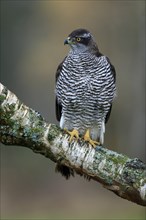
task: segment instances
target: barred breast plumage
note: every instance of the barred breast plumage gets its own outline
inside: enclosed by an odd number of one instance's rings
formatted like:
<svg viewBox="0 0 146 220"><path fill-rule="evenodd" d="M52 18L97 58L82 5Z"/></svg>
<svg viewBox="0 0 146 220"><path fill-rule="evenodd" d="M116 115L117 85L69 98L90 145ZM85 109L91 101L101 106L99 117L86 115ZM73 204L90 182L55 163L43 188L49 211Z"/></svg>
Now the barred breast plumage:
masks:
<svg viewBox="0 0 146 220"><path fill-rule="evenodd" d="M96 44L90 32L86 30L82 29L78 29L71 33L65 43L69 44L72 47L68 55L60 65L58 68L56 76L56 88L57 106L56 104L57 112L57 117L60 121L60 126L62 129L66 129L70 131L74 129L78 130L80 135L84 135L87 129L89 129L91 139L96 140L103 144L104 140L105 124L109 117L116 89L115 82L115 70L113 66L110 62L108 58L100 53Z"/></svg>

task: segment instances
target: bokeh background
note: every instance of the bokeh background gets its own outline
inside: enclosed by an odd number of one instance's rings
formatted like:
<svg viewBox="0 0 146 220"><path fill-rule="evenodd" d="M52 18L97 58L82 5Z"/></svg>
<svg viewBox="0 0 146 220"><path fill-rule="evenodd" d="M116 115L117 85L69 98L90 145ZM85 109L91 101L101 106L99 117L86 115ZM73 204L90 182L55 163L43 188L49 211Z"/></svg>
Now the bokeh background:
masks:
<svg viewBox="0 0 146 220"><path fill-rule="evenodd" d="M125 154L132 158L136 157L146 162L145 155L145 47L145 1L141 0L120 1L116 0L94 1L32 1L22 0L16 1L0 0L1 11L1 15L0 19L1 27L0 35L1 51L0 65L1 69L1 82L19 97L25 104L38 111L45 117L46 121L57 124L55 116L55 74L57 66L63 59L68 52L69 48L63 45L64 40L72 30L80 27L89 29L94 36L101 52L109 57L116 69L117 73L117 88L118 92L117 97L114 103L111 117L106 127L105 146L120 153ZM1 188L0 197L1 219L52 219L56 218L61 219L127 219L146 219L145 208L118 197L105 189L99 184L93 181L88 182L83 178L77 176L67 181L59 174L54 173L55 164L41 155L33 153L31 150L16 146L7 146L1 145Z"/></svg>

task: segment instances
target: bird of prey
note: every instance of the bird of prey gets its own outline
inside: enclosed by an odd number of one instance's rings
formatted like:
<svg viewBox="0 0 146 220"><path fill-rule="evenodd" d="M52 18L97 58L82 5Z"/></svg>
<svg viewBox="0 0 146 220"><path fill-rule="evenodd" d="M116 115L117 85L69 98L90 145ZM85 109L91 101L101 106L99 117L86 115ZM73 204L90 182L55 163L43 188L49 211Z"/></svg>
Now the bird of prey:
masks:
<svg viewBox="0 0 146 220"><path fill-rule="evenodd" d="M105 126L110 116L112 105L116 92L116 87L115 83L116 79L116 74L114 66L111 63L108 57L105 56L100 52L92 34L86 29L77 29L70 33L64 43L70 45L70 50L68 54L63 61L58 67L56 74L56 116L60 123L60 128L67 130L70 135L70 142L74 137L76 138L83 137L85 141L88 141L90 145L94 147L99 144L103 146L104 140Z"/></svg>

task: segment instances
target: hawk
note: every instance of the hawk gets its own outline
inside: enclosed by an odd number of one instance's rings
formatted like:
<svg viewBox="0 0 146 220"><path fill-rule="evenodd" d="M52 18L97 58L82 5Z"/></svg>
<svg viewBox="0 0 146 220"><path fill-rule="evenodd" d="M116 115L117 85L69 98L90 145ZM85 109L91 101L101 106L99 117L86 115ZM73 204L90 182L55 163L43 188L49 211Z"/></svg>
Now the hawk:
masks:
<svg viewBox="0 0 146 220"><path fill-rule="evenodd" d="M103 145L104 141L105 126L110 116L112 105L116 92L116 87L115 83L116 79L116 74L114 66L111 63L108 57L105 56L100 52L92 34L86 29L78 29L71 32L63 44L67 44L70 46L70 50L68 54L64 59L62 63L58 66L56 74L56 116L58 121L60 121L60 128L67 130L70 135L70 142L74 137L76 138L83 137L85 141L88 141L90 145L94 147L97 145ZM67 173L62 170L62 165L59 169L63 173Z"/></svg>

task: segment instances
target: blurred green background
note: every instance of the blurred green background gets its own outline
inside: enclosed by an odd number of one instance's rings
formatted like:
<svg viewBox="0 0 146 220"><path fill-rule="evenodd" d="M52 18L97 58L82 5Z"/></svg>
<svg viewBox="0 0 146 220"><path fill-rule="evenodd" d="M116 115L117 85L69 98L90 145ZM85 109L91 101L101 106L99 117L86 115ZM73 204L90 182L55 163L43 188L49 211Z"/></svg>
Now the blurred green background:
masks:
<svg viewBox="0 0 146 220"><path fill-rule="evenodd" d="M117 72L117 86L118 94L113 106L111 117L106 127L105 146L120 153L127 154L130 158L137 157L143 161L146 161L145 156L145 45L145 1L140 0L134 1L42 1L15 1L1 0L1 29L0 33L1 53L1 82L13 92L27 105L40 112L49 123L57 123L55 116L55 73L58 65L63 59L68 52L69 48L63 45L64 40L70 32L77 28L86 28L92 32L102 53L108 56L115 67ZM120 198L105 189L99 184L93 181L89 182L82 178L77 176L67 181L59 174L54 172L55 164L39 154L34 154L31 150L19 147L1 145L1 219L41 219L45 218L50 219L56 218L61 219L93 219L145 219L145 209L142 207L128 201Z"/></svg>

